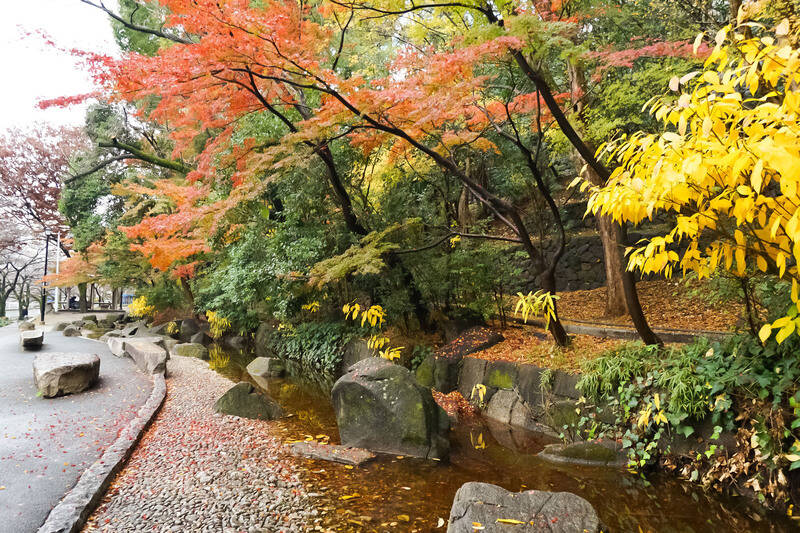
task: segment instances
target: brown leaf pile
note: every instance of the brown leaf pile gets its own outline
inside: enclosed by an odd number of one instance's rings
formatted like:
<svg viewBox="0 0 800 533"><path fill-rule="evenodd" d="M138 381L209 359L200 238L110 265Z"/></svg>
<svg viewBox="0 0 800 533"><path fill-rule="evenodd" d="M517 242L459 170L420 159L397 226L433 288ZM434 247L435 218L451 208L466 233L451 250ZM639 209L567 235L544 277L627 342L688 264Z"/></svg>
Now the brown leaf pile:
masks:
<svg viewBox="0 0 800 533"><path fill-rule="evenodd" d="M536 366L575 372L580 370L581 362L595 357L605 351L619 346L623 341L616 339L601 338L588 335L577 335L571 336L572 341L569 347L558 347L549 336L545 336L539 331L532 327L512 326L501 331L506 340L487 349L474 353L469 356L489 360L502 360L536 365Z"/></svg>
<svg viewBox="0 0 800 533"><path fill-rule="evenodd" d="M672 329L726 331L734 329L743 313L743 304L736 302L732 302L722 305L714 305L694 294L712 290L703 282L684 282L664 280L640 281L637 286L642 307L651 326ZM561 319L632 326L630 319L627 315L616 317L605 316L606 287L594 289L559 293L558 307Z"/></svg>

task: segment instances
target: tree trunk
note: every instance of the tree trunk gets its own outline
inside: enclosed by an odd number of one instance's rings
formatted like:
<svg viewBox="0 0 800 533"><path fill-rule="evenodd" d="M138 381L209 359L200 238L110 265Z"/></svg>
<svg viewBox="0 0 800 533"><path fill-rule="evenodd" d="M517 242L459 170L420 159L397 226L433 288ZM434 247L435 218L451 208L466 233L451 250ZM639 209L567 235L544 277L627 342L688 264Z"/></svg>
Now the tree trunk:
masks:
<svg viewBox="0 0 800 533"><path fill-rule="evenodd" d="M181 289L184 297L191 308L193 313L194 307L194 299L192 291L190 286L188 282L185 278L179 278L179 284Z"/></svg>
<svg viewBox="0 0 800 533"><path fill-rule="evenodd" d="M78 284L79 298L79 312L87 312L88 308L87 303L87 284L85 283Z"/></svg>
<svg viewBox="0 0 800 533"><path fill-rule="evenodd" d="M556 301L554 299L553 306L554 317L548 322L548 330L553 337L558 346L567 346L569 343L569 338L561 322L558 314ZM541 275L540 282L543 290L555 295L556 293L556 287L555 278L552 269L548 269Z"/></svg>
<svg viewBox="0 0 800 533"><path fill-rule="evenodd" d="M597 215L596 219L597 227L603 246L606 283L606 297L605 316L616 317L624 315L627 311L623 275L626 268L624 257L624 253L618 253L625 248L619 240L620 236L620 227L609 217Z"/></svg>
<svg viewBox="0 0 800 533"><path fill-rule="evenodd" d="M5 317L6 315L6 307L7 299L0 296L0 317Z"/></svg>
<svg viewBox="0 0 800 533"><path fill-rule="evenodd" d="M635 327L643 342L649 345L663 345L662 341L650 327L644 314L638 296L635 278L633 272L626 268L622 270L622 279L628 312ZM624 251L624 246L627 241L627 232L626 227L614 224L614 227L618 228L619 242L623 245L618 248L618 253L625 266Z"/></svg>

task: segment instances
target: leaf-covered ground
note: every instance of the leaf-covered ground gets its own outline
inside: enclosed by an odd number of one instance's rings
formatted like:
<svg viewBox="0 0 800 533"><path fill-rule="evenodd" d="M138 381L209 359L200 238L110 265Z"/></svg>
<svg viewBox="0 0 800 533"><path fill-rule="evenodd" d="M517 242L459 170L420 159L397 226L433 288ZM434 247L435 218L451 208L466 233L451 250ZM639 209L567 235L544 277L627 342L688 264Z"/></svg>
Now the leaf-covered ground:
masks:
<svg viewBox="0 0 800 533"><path fill-rule="evenodd" d="M651 326L674 329L728 331L733 330L743 315L743 305L735 301L720 303L706 297L712 290L707 284L695 281L687 282L664 280L642 281L637 284L640 301ZM562 318L567 319L609 324L632 325L629 316L613 317L605 316L606 288L559 293L558 307Z"/></svg>
<svg viewBox="0 0 800 533"><path fill-rule="evenodd" d="M469 355L473 357L490 360L503 360L531 364L545 368L560 369L575 372L579 371L581 362L602 352L620 345L623 341L615 339L600 338L588 335L574 335L570 346L562 348L557 347L549 337L542 338L539 331L531 327L511 326L501 331L505 340L489 348Z"/></svg>

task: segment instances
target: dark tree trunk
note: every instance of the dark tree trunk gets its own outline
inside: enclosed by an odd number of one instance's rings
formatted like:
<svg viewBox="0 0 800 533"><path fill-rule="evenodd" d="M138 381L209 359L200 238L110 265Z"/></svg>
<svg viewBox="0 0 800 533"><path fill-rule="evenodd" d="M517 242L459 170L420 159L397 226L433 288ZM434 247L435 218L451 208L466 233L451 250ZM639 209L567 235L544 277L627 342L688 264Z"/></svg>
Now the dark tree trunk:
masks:
<svg viewBox="0 0 800 533"><path fill-rule="evenodd" d="M78 284L79 298L79 312L88 312L87 299L87 284L85 283Z"/></svg>
<svg viewBox="0 0 800 533"><path fill-rule="evenodd" d="M650 327L645 316L638 297L635 278L633 272L626 268L622 270L623 284L628 312L635 327L643 342L649 345L663 345L662 341ZM614 224L614 227L619 228L620 242L623 246L619 247L617 252L623 262L625 261L624 256L624 246L627 240L627 232L625 227Z"/></svg>
<svg viewBox="0 0 800 533"><path fill-rule="evenodd" d="M548 330L553 337L556 343L560 346L567 346L569 343L569 338L561 322L558 314L556 302L554 300L553 304L554 318L549 321L548 326ZM543 290L555 295L556 289L555 277L551 270L549 269L542 274L540 282Z"/></svg>

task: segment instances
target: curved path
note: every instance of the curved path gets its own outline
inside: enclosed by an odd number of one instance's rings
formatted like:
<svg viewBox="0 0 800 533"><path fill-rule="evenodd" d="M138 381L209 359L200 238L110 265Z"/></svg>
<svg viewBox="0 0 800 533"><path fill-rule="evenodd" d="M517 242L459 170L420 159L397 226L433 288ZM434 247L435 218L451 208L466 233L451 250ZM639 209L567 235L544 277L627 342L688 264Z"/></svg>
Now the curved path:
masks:
<svg viewBox="0 0 800 533"><path fill-rule="evenodd" d="M87 392L50 399L38 398L32 375L32 362L38 352L22 351L19 346L17 326L0 327L0 530L22 533L36 531L65 493L73 487L82 473L97 460L148 399L152 386L151 378L137 371L131 359L114 357L105 344L80 337L64 337L60 332L46 331L43 351L97 353L101 357L100 381Z"/></svg>

